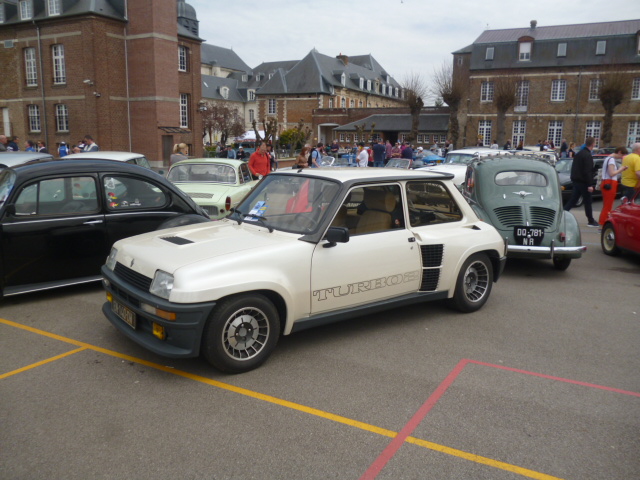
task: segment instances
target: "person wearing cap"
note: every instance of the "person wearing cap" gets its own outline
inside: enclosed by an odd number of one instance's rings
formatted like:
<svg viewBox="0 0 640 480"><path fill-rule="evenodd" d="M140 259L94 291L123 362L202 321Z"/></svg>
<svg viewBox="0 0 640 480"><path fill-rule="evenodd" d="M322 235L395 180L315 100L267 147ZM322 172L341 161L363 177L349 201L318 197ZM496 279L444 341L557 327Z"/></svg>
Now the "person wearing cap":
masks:
<svg viewBox="0 0 640 480"><path fill-rule="evenodd" d="M239 159L244 160L246 157L246 153L243 148L244 147L240 146L237 153L237 159Z"/></svg>
<svg viewBox="0 0 640 480"><path fill-rule="evenodd" d="M417 149L415 157L416 160L420 160L424 158L424 150L422 146L419 146Z"/></svg>
<svg viewBox="0 0 640 480"><path fill-rule="evenodd" d="M69 154L69 150L67 145L66 142L61 142L58 149L58 154L60 158L64 157Z"/></svg>

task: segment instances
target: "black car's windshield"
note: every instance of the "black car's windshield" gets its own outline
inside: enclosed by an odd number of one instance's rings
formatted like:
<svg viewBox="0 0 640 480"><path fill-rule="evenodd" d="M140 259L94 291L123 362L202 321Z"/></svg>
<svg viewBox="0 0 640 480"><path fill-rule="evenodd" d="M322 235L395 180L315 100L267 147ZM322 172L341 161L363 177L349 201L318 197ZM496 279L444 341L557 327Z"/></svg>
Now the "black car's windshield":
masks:
<svg viewBox="0 0 640 480"><path fill-rule="evenodd" d="M8 197L15 184L16 177L16 173L10 169L0 169L0 204L4 203Z"/></svg>
<svg viewBox="0 0 640 480"><path fill-rule="evenodd" d="M329 206L334 200L339 189L339 185L332 181L304 176L282 175L268 175L234 211L230 218L239 222L255 223L257 225L298 234L307 234L313 232L322 222Z"/></svg>

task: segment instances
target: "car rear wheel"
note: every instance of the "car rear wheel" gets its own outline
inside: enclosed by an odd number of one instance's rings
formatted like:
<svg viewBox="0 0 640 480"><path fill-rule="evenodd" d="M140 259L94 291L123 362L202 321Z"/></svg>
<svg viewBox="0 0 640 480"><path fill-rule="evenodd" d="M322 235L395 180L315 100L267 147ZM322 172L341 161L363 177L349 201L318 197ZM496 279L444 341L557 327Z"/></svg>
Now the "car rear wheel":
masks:
<svg viewBox="0 0 640 480"><path fill-rule="evenodd" d="M469 257L464 263L459 273L453 297L449 301L449 305L457 310L466 313L477 311L486 303L491 292L493 280L493 272L492 265L486 254L482 253L478 253Z"/></svg>
<svg viewBox="0 0 640 480"><path fill-rule="evenodd" d="M553 258L553 262L554 268L560 271L564 271L567 270L570 265L572 259L567 257L563 257L555 256Z"/></svg>
<svg viewBox="0 0 640 480"><path fill-rule="evenodd" d="M601 236L601 246L604 253L611 256L615 256L620 253L619 249L616 244L616 238L615 231L611 223L606 223L602 229Z"/></svg>
<svg viewBox="0 0 640 480"><path fill-rule="evenodd" d="M272 302L262 295L254 294L246 294L230 298L221 302L214 311L205 328L202 348L203 354L209 363L219 370L229 373L242 373L258 367L266 360L276 346L280 332L280 325L278 312Z"/></svg>

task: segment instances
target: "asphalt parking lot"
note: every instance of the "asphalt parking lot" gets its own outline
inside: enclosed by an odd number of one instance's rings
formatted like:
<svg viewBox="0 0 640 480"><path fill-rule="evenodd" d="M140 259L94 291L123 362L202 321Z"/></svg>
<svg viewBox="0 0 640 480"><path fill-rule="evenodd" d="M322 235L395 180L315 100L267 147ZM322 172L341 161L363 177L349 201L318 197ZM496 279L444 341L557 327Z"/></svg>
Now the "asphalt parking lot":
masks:
<svg viewBox="0 0 640 480"><path fill-rule="evenodd" d="M509 261L485 308L473 314L457 314L439 303L413 306L283 337L268 363L253 372L232 376L217 373L202 360L169 360L151 354L119 335L100 311L105 295L98 284L4 299L0 305L0 479L140 479L517 479L640 479L640 256L607 257L600 251L598 231L583 227L583 242L589 250L565 272L556 272L549 261ZM574 211L581 224L585 224L581 208Z"/></svg>

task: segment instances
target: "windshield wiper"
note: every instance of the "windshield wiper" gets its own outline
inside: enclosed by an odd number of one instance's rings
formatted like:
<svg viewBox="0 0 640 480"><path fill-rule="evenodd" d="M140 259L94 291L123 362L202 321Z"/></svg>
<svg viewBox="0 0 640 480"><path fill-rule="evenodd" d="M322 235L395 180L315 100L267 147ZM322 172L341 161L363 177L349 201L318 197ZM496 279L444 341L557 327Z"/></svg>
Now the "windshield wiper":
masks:
<svg viewBox="0 0 640 480"><path fill-rule="evenodd" d="M246 214L237 209L233 209L233 213L237 215L236 221L237 221L239 226L243 221L243 217L249 217L258 221L272 233L275 230L272 226L266 223L267 218L264 216L260 216L256 215Z"/></svg>

